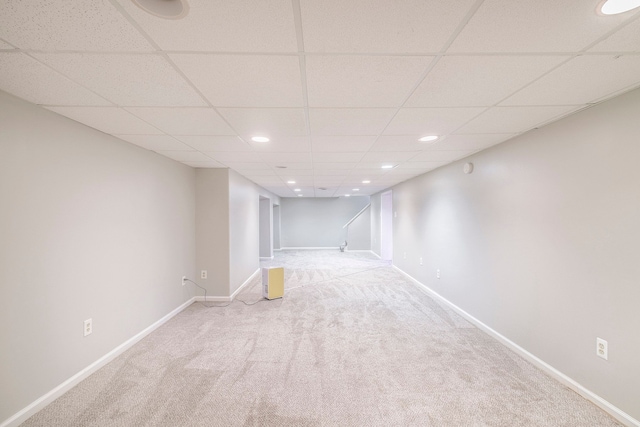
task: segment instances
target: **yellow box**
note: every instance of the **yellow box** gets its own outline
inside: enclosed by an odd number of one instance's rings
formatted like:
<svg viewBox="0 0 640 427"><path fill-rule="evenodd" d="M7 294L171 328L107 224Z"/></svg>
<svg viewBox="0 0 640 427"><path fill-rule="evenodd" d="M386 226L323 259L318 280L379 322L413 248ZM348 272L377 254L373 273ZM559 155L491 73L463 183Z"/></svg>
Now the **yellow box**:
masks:
<svg viewBox="0 0 640 427"><path fill-rule="evenodd" d="M270 300L283 297L284 291L284 268L281 267L262 268L262 275L263 297Z"/></svg>

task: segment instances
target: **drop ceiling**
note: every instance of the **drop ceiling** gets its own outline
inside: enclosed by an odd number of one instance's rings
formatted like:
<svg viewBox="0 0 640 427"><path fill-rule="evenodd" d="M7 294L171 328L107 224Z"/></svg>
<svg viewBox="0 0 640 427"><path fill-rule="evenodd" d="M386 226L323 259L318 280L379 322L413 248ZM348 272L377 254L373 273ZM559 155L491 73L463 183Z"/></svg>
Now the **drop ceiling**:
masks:
<svg viewBox="0 0 640 427"><path fill-rule="evenodd" d="M76 1L0 1L0 89L125 141L196 168L231 168L259 185L283 197L329 197L360 194L369 195L502 142L624 92L640 86L640 11L632 11L612 17L595 13L599 0L542 1L506 0L321 0L188 0L191 12L181 20L166 20L147 14L128 0ZM440 135L435 143L417 142L423 135ZM269 136L269 143L252 142L251 136ZM389 170L380 168L385 164L396 166Z"/></svg>

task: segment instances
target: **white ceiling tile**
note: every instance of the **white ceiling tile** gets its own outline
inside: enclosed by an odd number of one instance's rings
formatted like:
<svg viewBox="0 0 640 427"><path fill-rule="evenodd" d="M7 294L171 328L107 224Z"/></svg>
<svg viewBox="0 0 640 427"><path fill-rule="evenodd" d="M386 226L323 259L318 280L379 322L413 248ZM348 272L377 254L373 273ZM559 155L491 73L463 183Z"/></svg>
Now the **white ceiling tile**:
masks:
<svg viewBox="0 0 640 427"><path fill-rule="evenodd" d="M182 163L195 168L226 168L226 166L220 164L220 163L213 161L183 161Z"/></svg>
<svg viewBox="0 0 640 427"><path fill-rule="evenodd" d="M393 170L400 174L405 173L417 173L420 171L425 171L432 170L436 168L447 164L452 161L446 160L444 161L412 161L403 163Z"/></svg>
<svg viewBox="0 0 640 427"><path fill-rule="evenodd" d="M162 134L162 132L136 117L123 109L115 107L66 107L45 107L48 109L71 119L109 134L125 134L129 135L136 134L146 134L150 135L157 134Z"/></svg>
<svg viewBox="0 0 640 427"><path fill-rule="evenodd" d="M303 107L303 102L299 60L296 56L248 55L177 54L171 54L170 57L196 87L201 91L211 104L217 107Z"/></svg>
<svg viewBox="0 0 640 427"><path fill-rule="evenodd" d="M290 163L304 163L311 162L311 154L307 152L308 153L300 153L296 152L292 153L282 153L260 152L259 155L265 162L270 163L281 165L286 165Z"/></svg>
<svg viewBox="0 0 640 427"><path fill-rule="evenodd" d="M309 137L283 136L281 137L277 136L272 138L269 142L264 143L248 141L249 145L256 151L267 152L311 152L311 145L309 141Z"/></svg>
<svg viewBox="0 0 640 427"><path fill-rule="evenodd" d="M281 159L271 162L266 163L275 170L278 175L281 175L280 171L284 171L313 169L313 165L310 161L302 163L303 162L290 162Z"/></svg>
<svg viewBox="0 0 640 427"><path fill-rule="evenodd" d="M210 162L213 160L202 153L195 151L170 151L158 150L157 153L177 161L184 162Z"/></svg>
<svg viewBox="0 0 640 427"><path fill-rule="evenodd" d="M245 175L245 177L249 179L255 183L261 186L272 185L278 185L282 186L283 184L282 179L276 176L251 176Z"/></svg>
<svg viewBox="0 0 640 427"><path fill-rule="evenodd" d="M282 177L286 177L288 181L289 180L297 180L301 177L307 177L313 175L313 170L310 166L309 168L296 168L278 169L274 169L275 173Z"/></svg>
<svg viewBox="0 0 640 427"><path fill-rule="evenodd" d="M454 150L462 150L475 151L487 148L505 141L515 136L517 134L475 134L457 135L449 135L433 144L425 144L425 151Z"/></svg>
<svg viewBox="0 0 640 427"><path fill-rule="evenodd" d="M428 145L432 145L434 143L423 143L418 141L418 137L415 135L381 135L371 149L372 152L405 152L407 151L412 152L424 150Z"/></svg>
<svg viewBox="0 0 640 427"><path fill-rule="evenodd" d="M196 135L178 135L174 137L183 142L194 149L205 152L207 151L216 152L228 152L251 151L251 146L236 136L218 136Z"/></svg>
<svg viewBox="0 0 640 427"><path fill-rule="evenodd" d="M30 57L21 53L0 52L0 89L6 91L33 103L49 105L86 105L101 106L112 105L110 102L79 85Z"/></svg>
<svg viewBox="0 0 640 427"><path fill-rule="evenodd" d="M388 151L384 152L369 152L363 157L361 161L367 163L394 163L406 161L416 156L417 152L391 152Z"/></svg>
<svg viewBox="0 0 640 427"><path fill-rule="evenodd" d="M617 92L630 86L640 84L640 56L636 55L613 56L597 55L578 56L535 82L507 99L500 105L574 105L590 103Z"/></svg>
<svg viewBox="0 0 640 427"><path fill-rule="evenodd" d="M538 125L559 117L572 111L577 107L565 106L535 106L533 107L495 107L488 110L458 130L456 133L461 134L466 134L487 133L491 134L500 133L520 133L536 127Z"/></svg>
<svg viewBox="0 0 640 427"><path fill-rule="evenodd" d="M251 173L255 173L255 171L260 170L273 170L270 166L265 163L261 162L225 162L226 166L240 172L241 174L246 171L247 172L251 171Z"/></svg>
<svg viewBox="0 0 640 427"><path fill-rule="evenodd" d="M448 162L456 160L467 156L476 150L465 150L463 151L425 151L418 154L418 155L411 159L411 161L420 162Z"/></svg>
<svg viewBox="0 0 640 427"><path fill-rule="evenodd" d="M454 131L472 118L481 113L485 109L481 108L402 108L394 118L384 132L387 135L415 135L416 139L421 136L426 135L445 135Z"/></svg>
<svg viewBox="0 0 640 427"><path fill-rule="evenodd" d="M589 52L640 52L640 43L637 41L640 40L640 20L637 19L614 33L590 49Z"/></svg>
<svg viewBox="0 0 640 427"><path fill-rule="evenodd" d="M406 107L445 107L490 106L495 104L540 76L570 57L566 56L449 56L441 58L437 64L405 104Z"/></svg>
<svg viewBox="0 0 640 427"><path fill-rule="evenodd" d="M181 20L171 20L159 19L146 13L133 5L130 0L117 0L126 10L154 40L163 50L247 52L297 52L297 46L292 5L288 0L253 1L189 0L190 12Z"/></svg>
<svg viewBox="0 0 640 427"><path fill-rule="evenodd" d="M120 106L206 106L205 102L197 93L183 78L163 57L153 54L104 54L82 53L46 54L34 53L33 56L75 81Z"/></svg>
<svg viewBox="0 0 640 427"><path fill-rule="evenodd" d="M337 162L333 163L314 163L314 175L341 175L347 173L347 171L352 169L356 167L358 163L346 163Z"/></svg>
<svg viewBox="0 0 640 427"><path fill-rule="evenodd" d="M313 108L309 110L311 134L316 135L332 135L336 136L355 135L366 135L379 134L387 124L395 112L395 109L384 109L380 108L366 109L323 109Z"/></svg>
<svg viewBox="0 0 640 427"><path fill-rule="evenodd" d="M169 134L176 135L234 135L235 133L219 115L212 108L190 107L175 108L143 107L136 108L127 108L128 111L156 127Z"/></svg>
<svg viewBox="0 0 640 427"><path fill-rule="evenodd" d="M22 49L50 50L134 51L145 50L149 51L154 49L141 34L107 1L49 1L0 1L0 37Z"/></svg>
<svg viewBox="0 0 640 427"><path fill-rule="evenodd" d="M246 173L245 174L246 177L277 177L281 182L282 180L273 170L259 169L261 170L250 171Z"/></svg>
<svg viewBox="0 0 640 427"><path fill-rule="evenodd" d="M189 151L194 149L168 135L113 135L123 140L152 151Z"/></svg>
<svg viewBox="0 0 640 427"><path fill-rule="evenodd" d="M7 43L2 40L0 40L0 49L14 49L14 47Z"/></svg>
<svg viewBox="0 0 640 427"><path fill-rule="evenodd" d="M306 62L308 98L310 107L397 107L401 105L417 83L433 57L408 56L322 56L308 56Z"/></svg>
<svg viewBox="0 0 640 427"><path fill-rule="evenodd" d="M365 152L369 150L376 140L376 136L314 136L311 138L312 144L312 149L314 153L323 152Z"/></svg>
<svg viewBox="0 0 640 427"><path fill-rule="evenodd" d="M601 17L595 12L596 2L585 1L581 2L567 2L551 0L536 1L492 0L485 0L449 48L449 52L571 52L581 50L623 22L625 18L618 16Z"/></svg>
<svg viewBox="0 0 640 427"><path fill-rule="evenodd" d="M352 153L350 152L341 152L337 153L313 153L313 159L314 163L332 163L357 162L361 160L364 154L365 153L359 152Z"/></svg>
<svg viewBox="0 0 640 427"><path fill-rule="evenodd" d="M362 177L363 180L368 179L373 179L382 175L383 175L389 171L385 169L381 169L382 164L378 163L368 163L364 164L358 164L357 167L350 171L349 175L354 176Z"/></svg>
<svg viewBox="0 0 640 427"><path fill-rule="evenodd" d="M436 52L440 51L473 4L474 0L463 0L452 2L413 0L390 3L384 0L326 0L320 1L300 0L305 49L309 52L334 52L409 53Z"/></svg>
<svg viewBox="0 0 640 427"><path fill-rule="evenodd" d="M397 162L390 161L392 162L381 161L383 162L361 162L357 164L355 169L364 169L368 170L368 173L374 173L383 174L387 173L390 169L382 169L382 166L389 165L396 167L401 162Z"/></svg>
<svg viewBox="0 0 640 427"><path fill-rule="evenodd" d="M308 134L305 118L304 110L301 108L297 109L289 108L266 108L262 109L252 108L222 108L217 110L247 142L253 136L266 136L272 138L276 136L303 136Z"/></svg>
<svg viewBox="0 0 640 427"><path fill-rule="evenodd" d="M240 151L242 152L205 152L208 156L219 162L226 164L232 163L249 162L257 162L264 163L261 154L252 151L246 152Z"/></svg>

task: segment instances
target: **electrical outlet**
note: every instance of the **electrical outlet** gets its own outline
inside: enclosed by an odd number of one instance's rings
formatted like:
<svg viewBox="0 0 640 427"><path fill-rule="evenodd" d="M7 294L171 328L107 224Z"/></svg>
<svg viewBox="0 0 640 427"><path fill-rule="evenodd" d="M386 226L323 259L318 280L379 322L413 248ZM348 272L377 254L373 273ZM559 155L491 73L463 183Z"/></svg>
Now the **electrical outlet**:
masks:
<svg viewBox="0 0 640 427"><path fill-rule="evenodd" d="M608 360L608 342L600 338L597 338L597 343L596 352L597 356L598 356L606 360Z"/></svg>
<svg viewBox="0 0 640 427"><path fill-rule="evenodd" d="M91 318L84 321L84 336L88 336L89 335L92 333L92 320Z"/></svg>
<svg viewBox="0 0 640 427"><path fill-rule="evenodd" d="M436 278L439 279L441 278L440 269L437 269L436 272Z"/></svg>
<svg viewBox="0 0 640 427"><path fill-rule="evenodd" d="M419 259L419 265L423 265L423 259L421 256Z"/></svg>
<svg viewBox="0 0 640 427"><path fill-rule="evenodd" d="M185 286L187 282L187 278L186 276L182 276L182 286Z"/></svg>
<svg viewBox="0 0 640 427"><path fill-rule="evenodd" d="M207 279L207 270L201 270L201 274L200 278L203 279Z"/></svg>

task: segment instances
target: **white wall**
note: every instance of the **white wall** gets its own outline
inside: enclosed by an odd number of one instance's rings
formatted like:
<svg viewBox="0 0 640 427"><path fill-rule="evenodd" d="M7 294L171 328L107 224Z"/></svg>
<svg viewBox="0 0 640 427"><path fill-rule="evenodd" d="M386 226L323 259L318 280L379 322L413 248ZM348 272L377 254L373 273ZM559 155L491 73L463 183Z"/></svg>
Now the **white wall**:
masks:
<svg viewBox="0 0 640 427"><path fill-rule="evenodd" d="M181 286L181 275L193 275L195 267L195 174L191 168L112 137L1 92L0 94L0 423L187 301L192 295L188 288ZM83 338L83 320L93 318L93 334Z"/></svg>
<svg viewBox="0 0 640 427"><path fill-rule="evenodd" d="M640 420L640 311L637 306L640 299L640 170L637 165L640 154L640 91L636 90L453 164L446 166L394 187L394 264L490 327L635 418ZM605 361L595 356L596 336L609 340L609 360ZM470 176L462 173L462 164L468 161L475 163L475 170ZM424 257L424 266L417 265L419 256ZM441 269L442 279L436 279L436 269Z"/></svg>
<svg viewBox="0 0 640 427"><path fill-rule="evenodd" d="M293 247L337 247L347 239L347 230L342 227L369 203L369 197L363 196L344 198L282 198L280 213L281 217L281 244L282 248Z"/></svg>

